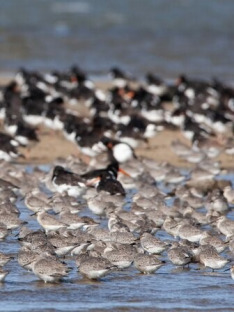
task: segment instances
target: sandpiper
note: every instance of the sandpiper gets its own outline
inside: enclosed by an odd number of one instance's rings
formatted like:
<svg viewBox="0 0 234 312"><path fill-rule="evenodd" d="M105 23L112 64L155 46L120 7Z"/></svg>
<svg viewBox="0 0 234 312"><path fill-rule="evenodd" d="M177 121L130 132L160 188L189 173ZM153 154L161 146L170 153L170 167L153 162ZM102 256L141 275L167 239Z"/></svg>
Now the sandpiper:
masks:
<svg viewBox="0 0 234 312"><path fill-rule="evenodd" d="M215 248L210 245L203 245L205 246L200 246L195 252L195 253L199 260L205 267L209 267L213 270L216 269L220 269L224 267L224 266L230 261L226 259L219 255Z"/></svg>
<svg viewBox="0 0 234 312"><path fill-rule="evenodd" d="M86 232L94 236L94 237L97 241L101 241L106 242L111 240L110 236L110 232L106 229L98 227L90 227L92 228L88 228Z"/></svg>
<svg viewBox="0 0 234 312"><path fill-rule="evenodd" d="M51 207L49 204L49 199L46 200L48 201L43 200L42 194L43 195L44 195L40 190L36 188L26 194L24 199L26 207L29 209L34 212L39 212L37 211L42 210L47 211L51 209Z"/></svg>
<svg viewBox="0 0 234 312"><path fill-rule="evenodd" d="M135 249L134 249L130 246L121 247L121 245L117 245L111 244L105 248L103 255L103 257L109 260L112 264L116 266L120 269L124 269L129 267L132 263L134 261L134 257L136 253Z"/></svg>
<svg viewBox="0 0 234 312"><path fill-rule="evenodd" d="M183 246L181 246L176 242L174 243L173 243L171 248L168 250L167 254L169 259L174 265L179 266L184 266L192 261L192 254L187 247Z"/></svg>
<svg viewBox="0 0 234 312"><path fill-rule="evenodd" d="M67 276L70 270L66 265L59 261L49 255L44 255L42 254L36 259L32 266L32 270L34 274L44 281L45 283L50 282L54 283L60 281L62 278Z"/></svg>
<svg viewBox="0 0 234 312"><path fill-rule="evenodd" d="M112 213L108 214L108 228L110 232L120 231L121 232L128 232L130 231L129 228L115 213L111 212Z"/></svg>
<svg viewBox="0 0 234 312"><path fill-rule="evenodd" d="M8 229L13 230L11 229L15 229L28 222L24 221L23 221L19 219L16 215L11 213L12 214L6 213L1 213L0 216L0 223L3 223L7 228Z"/></svg>
<svg viewBox="0 0 234 312"><path fill-rule="evenodd" d="M39 224L43 227L46 232L47 233L52 230L57 230L64 227L68 227L66 226L68 225L63 222L56 219L56 218L49 214L43 211L40 211L36 213L37 217L37 220Z"/></svg>
<svg viewBox="0 0 234 312"><path fill-rule="evenodd" d="M139 270L141 273L146 274L151 274L158 270L165 262L159 260L155 255L139 254L135 256L134 261L134 265L138 271Z"/></svg>
<svg viewBox="0 0 234 312"><path fill-rule="evenodd" d="M31 245L34 244L41 245L47 242L47 239L45 234L44 231L41 230L33 231L23 226L19 233L18 240L19 240L21 245L24 246L31 248Z"/></svg>
<svg viewBox="0 0 234 312"><path fill-rule="evenodd" d="M95 279L93 280L99 279L108 274L111 270L115 268L115 266L110 262L108 260L101 257L93 257L89 256L91 257L87 257L82 261L81 262L78 268L78 269L81 274L89 279Z"/></svg>
<svg viewBox="0 0 234 312"><path fill-rule="evenodd" d="M214 189L207 197L205 205L205 208L209 211L216 211L220 213L224 213L229 209L226 198L223 195L218 189Z"/></svg>
<svg viewBox="0 0 234 312"><path fill-rule="evenodd" d="M201 238L205 235L205 232L200 229L196 227L191 225L192 224L183 224L183 223L178 226L178 236L182 239L186 239L191 242L199 242Z"/></svg>
<svg viewBox="0 0 234 312"><path fill-rule="evenodd" d="M217 251L219 253L223 252L227 247L228 246L227 243L226 243L216 235L208 234L210 233L205 232L205 234L200 240L200 245L210 245L214 247Z"/></svg>
<svg viewBox="0 0 234 312"><path fill-rule="evenodd" d="M234 221L224 216L220 216L216 221L216 225L218 229L222 234L226 235L226 238L228 238L234 235Z"/></svg>
<svg viewBox="0 0 234 312"><path fill-rule="evenodd" d="M169 216L167 216L163 224L163 229L169 234L175 237L178 235L178 222L173 218Z"/></svg>
<svg viewBox="0 0 234 312"><path fill-rule="evenodd" d="M16 217L19 216L20 213L18 207L17 209L16 205L7 200L3 202L0 205L0 214L2 214L15 215Z"/></svg>
<svg viewBox="0 0 234 312"><path fill-rule="evenodd" d="M73 214L80 212L81 208L80 204L77 201L74 197L71 197L67 195L63 195L59 193L54 193L50 201L50 204L52 208L55 213L60 213L63 211L67 211Z"/></svg>
<svg viewBox="0 0 234 312"><path fill-rule="evenodd" d="M4 189L6 190L2 190L0 193L0 202L3 203L9 201L11 203L15 203L17 199L17 195L10 189Z"/></svg>
<svg viewBox="0 0 234 312"><path fill-rule="evenodd" d="M125 232L115 231L110 233L110 240L115 243L123 244L127 244L130 245L135 243L137 239L131 232Z"/></svg>
<svg viewBox="0 0 234 312"><path fill-rule="evenodd" d="M71 213L66 211L62 211L60 214L60 221L61 221L68 225L68 229L78 229L85 225L85 220L83 218Z"/></svg>
<svg viewBox="0 0 234 312"><path fill-rule="evenodd" d="M20 266L27 270L32 270L33 264L36 259L37 259L38 255L38 254L30 249L31 248L26 247L22 247L19 251L17 257L18 262Z"/></svg>
<svg viewBox="0 0 234 312"><path fill-rule="evenodd" d="M101 199L99 195L97 195L88 199L87 200L88 208L95 214L99 216L104 215L106 207L110 206L107 203Z"/></svg>
<svg viewBox="0 0 234 312"><path fill-rule="evenodd" d="M163 252L168 246L168 244L160 240L149 233L143 233L140 238L140 243L143 249L149 253L152 254L159 254Z"/></svg>
<svg viewBox="0 0 234 312"><path fill-rule="evenodd" d="M53 247L56 254L56 255L60 256L64 256L70 252L74 248L76 244L74 242L70 242L67 238L62 236L56 232L55 233L51 232L48 235L48 240L49 242Z"/></svg>

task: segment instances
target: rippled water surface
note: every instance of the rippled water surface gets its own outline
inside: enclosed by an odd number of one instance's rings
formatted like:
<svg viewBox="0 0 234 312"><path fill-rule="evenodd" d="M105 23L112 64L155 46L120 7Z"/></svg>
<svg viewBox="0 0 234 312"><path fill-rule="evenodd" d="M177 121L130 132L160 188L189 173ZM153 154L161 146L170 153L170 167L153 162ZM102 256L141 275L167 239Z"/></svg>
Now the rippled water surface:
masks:
<svg viewBox="0 0 234 312"><path fill-rule="evenodd" d="M197 265L193 264L187 269L173 267L164 256L167 263L154 274L150 275L141 275L133 268L111 273L98 282L94 282L83 280L77 271L73 260L66 259L67 264L73 268L68 277L58 284L46 284L38 279L34 274L23 269L19 266L16 258L6 265L6 269L10 271L4 284L0 284L0 296L1 300L0 311L113 311L192 311L196 310L219 311L234 311L234 301L233 297L234 283L229 274L224 269L214 272L208 269L198 269ZM4 242L0 242L0 251L16 255L19 248L16 229ZM22 198L18 198L17 205L21 213L20 218L27 221L30 229L39 229L35 217L30 216L29 210L24 205ZM125 209L129 209L129 201L136 190L129 190L126 202ZM217 178L231 180L234 185L234 174L229 174ZM156 236L165 239L173 239L160 230ZM94 217L86 208L81 214ZM230 210L229 217L234 219L234 213ZM164 185L159 186L165 191ZM26 170L31 171L30 166Z"/></svg>
<svg viewBox="0 0 234 312"><path fill-rule="evenodd" d="M39 0L35 1L25 0L8 0L1 1L0 20L0 71L15 71L21 66L43 70L68 68L72 63L78 63L85 69L94 73L104 73L113 65L120 65L136 75L142 75L147 71L151 70L167 78L172 78L183 72L196 76L208 78L214 76L233 81L234 46L233 33L234 21L233 17L234 7L234 1L174 0L117 0L87 0L83 1L69 0Z"/></svg>

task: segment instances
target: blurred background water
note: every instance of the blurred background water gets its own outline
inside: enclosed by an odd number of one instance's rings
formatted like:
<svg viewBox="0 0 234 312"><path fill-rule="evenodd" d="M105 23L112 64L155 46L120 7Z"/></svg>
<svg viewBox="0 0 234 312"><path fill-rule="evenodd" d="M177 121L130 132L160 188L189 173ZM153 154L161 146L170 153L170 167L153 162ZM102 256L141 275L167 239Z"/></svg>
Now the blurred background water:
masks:
<svg viewBox="0 0 234 312"><path fill-rule="evenodd" d="M133 74L139 76L151 71L166 78L173 78L183 72L196 77L210 78L214 76L227 80L233 80L234 46L234 1L222 0L205 1L201 0L107 0L83 0L79 1L71 0L1 0L0 19L0 72L6 72L15 71L21 66L31 69L48 70L55 69L65 69L75 63L92 74L103 74L114 65L119 65Z"/></svg>

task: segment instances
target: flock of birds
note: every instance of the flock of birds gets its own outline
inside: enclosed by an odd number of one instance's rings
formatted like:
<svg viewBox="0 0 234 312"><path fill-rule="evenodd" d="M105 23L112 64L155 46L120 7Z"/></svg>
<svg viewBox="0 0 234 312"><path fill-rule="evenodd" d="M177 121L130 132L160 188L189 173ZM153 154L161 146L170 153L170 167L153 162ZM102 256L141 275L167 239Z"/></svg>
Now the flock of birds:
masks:
<svg viewBox="0 0 234 312"><path fill-rule="evenodd" d="M189 79L184 75L180 75L174 84L170 85L151 73L147 74L145 83L140 82L128 76L118 68L112 68L111 72L112 76L111 87L105 92L96 87L83 71L74 65L68 72L53 72L45 74L20 70L8 85L0 89L0 117L2 121L4 132L0 132L0 159L8 161L18 157L26 157L18 152L18 146L26 146L31 142L38 142L40 138L38 127L42 124L49 128L62 131L65 137L76 144L82 153L91 157L95 157L104 149L103 144L108 145L108 139L112 139L112 143L121 142L127 144L118 146L118 155L122 154L120 161L124 162L132 157L131 149L135 149L142 141L146 141L164 129L181 130L183 134L192 143L192 148L188 148L179 142L174 142L174 149L179 155L187 160L195 163L206 158L211 158L217 156L222 152L233 154L234 141L233 137L234 105L234 88L215 79L211 82ZM171 102L170 109L165 103Z"/></svg>
<svg viewBox="0 0 234 312"><path fill-rule="evenodd" d="M13 81L1 89L0 114L4 131L0 132L0 218L0 240L6 240L13 230L18 232L14 239L21 245L17 255L0 253L0 282L4 280L9 272L2 267L15 256L20 266L30 271L45 282L57 282L68 276L71 269L66 261L73 261L81 275L89 279L99 279L110 273L128 269L132 264L140 273L151 274L169 262L180 267L192 265L199 269L203 266L217 271L226 266L234 280L234 220L230 217L234 203L234 191L231 181L219 177L222 172L221 164L213 159L222 152L234 155L233 125L234 121L234 89L216 80L209 82L189 79L183 75L179 76L175 84L169 85L153 74L147 74L145 83L135 82L117 67L112 69L112 85L106 92L99 90L83 71L73 66L67 73L55 72L47 74L20 70ZM48 173L35 166L30 173L24 167L10 162L18 157L25 157L18 152L18 146L29 146L30 142L40 140L37 127L41 124L63 132L64 136L78 145L81 152L90 157L89 164L74 156L55 160ZM134 150L140 142L146 140L167 127L175 130L179 129L190 141L190 147L179 141L172 142L172 148L178 156L193 164L188 172L166 163L159 163L143 157L136 157ZM29 214L26 222L20 218L20 201L24 202ZM32 229L30 223L36 219L39 229ZM76 110L77 106L84 108L83 112Z"/></svg>

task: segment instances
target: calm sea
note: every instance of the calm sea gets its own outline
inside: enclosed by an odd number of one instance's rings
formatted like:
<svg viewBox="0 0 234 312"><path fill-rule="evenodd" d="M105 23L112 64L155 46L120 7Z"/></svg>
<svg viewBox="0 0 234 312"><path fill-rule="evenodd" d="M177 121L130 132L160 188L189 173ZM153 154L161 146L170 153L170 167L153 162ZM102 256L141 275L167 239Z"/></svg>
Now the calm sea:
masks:
<svg viewBox="0 0 234 312"><path fill-rule="evenodd" d="M95 0L76 1L72 0L1 0L0 15L0 71L5 72L14 71L23 66L29 69L49 70L56 69L65 69L75 63L94 75L104 75L114 65L119 65L136 76L143 76L147 71L151 71L166 78L173 78L183 72L193 76L208 78L215 76L226 80L233 81L234 45L234 1L224 0L214 0L210 1L200 0Z"/></svg>

